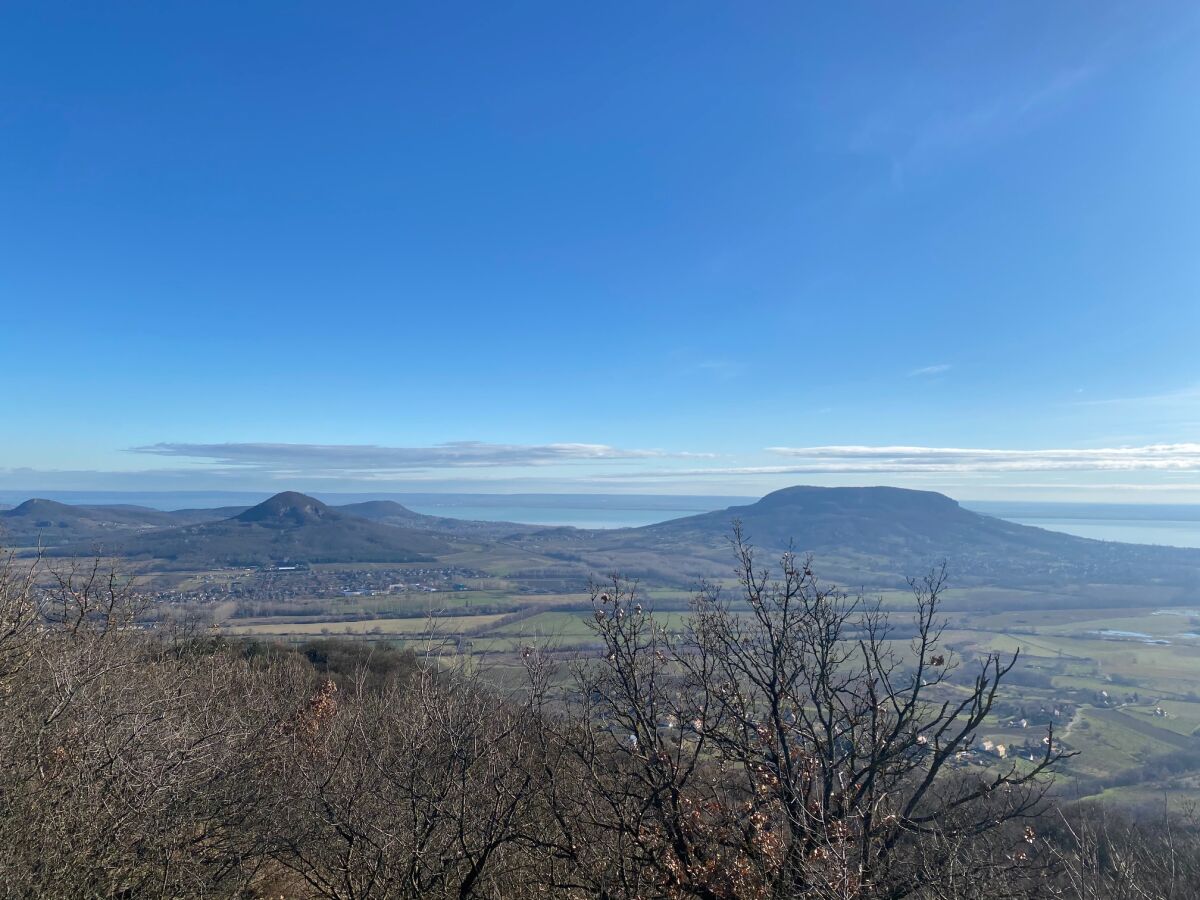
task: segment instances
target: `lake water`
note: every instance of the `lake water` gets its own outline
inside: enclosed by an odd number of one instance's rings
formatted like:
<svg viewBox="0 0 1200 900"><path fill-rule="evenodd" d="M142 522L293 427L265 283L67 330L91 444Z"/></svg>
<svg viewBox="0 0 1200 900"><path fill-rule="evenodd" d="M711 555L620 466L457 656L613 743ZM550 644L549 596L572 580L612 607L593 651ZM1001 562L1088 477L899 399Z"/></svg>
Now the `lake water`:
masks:
<svg viewBox="0 0 1200 900"><path fill-rule="evenodd" d="M1022 517L1008 519L1015 522L1093 539L1192 548L1200 548L1200 521L1151 521L1143 519L1098 519Z"/></svg>
<svg viewBox="0 0 1200 900"><path fill-rule="evenodd" d="M645 509L576 506L572 507L504 506L482 506L442 505L409 501L406 506L416 512L428 515L483 521L500 521L549 526L566 526L591 529L605 529L642 526L707 511L688 507Z"/></svg>

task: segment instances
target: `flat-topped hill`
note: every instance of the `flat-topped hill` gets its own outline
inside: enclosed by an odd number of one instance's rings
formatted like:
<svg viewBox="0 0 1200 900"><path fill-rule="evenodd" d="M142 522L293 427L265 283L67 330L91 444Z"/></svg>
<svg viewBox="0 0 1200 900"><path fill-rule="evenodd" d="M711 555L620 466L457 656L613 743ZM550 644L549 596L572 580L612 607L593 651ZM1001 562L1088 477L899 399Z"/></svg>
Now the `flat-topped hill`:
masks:
<svg viewBox="0 0 1200 900"><path fill-rule="evenodd" d="M815 553L823 570L860 583L917 574L945 560L958 582L1048 585L1061 582L1150 583L1159 581L1200 586L1200 550L1098 541L1022 525L967 510L952 499L939 493L888 487L827 487L797 486L776 491L753 503L632 529L590 534L586 540L576 538L576 545L590 544L601 550L605 565L620 569L622 560L637 551L726 560L733 521L740 522L745 538L770 555L792 547L799 553Z"/></svg>

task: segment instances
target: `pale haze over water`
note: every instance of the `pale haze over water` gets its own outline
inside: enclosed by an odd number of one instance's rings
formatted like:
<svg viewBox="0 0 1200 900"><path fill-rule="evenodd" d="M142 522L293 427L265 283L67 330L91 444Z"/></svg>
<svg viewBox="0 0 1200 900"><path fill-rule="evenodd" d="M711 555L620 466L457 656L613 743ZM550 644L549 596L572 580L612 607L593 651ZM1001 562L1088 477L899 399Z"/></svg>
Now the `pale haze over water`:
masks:
<svg viewBox="0 0 1200 900"><path fill-rule="evenodd" d="M1100 540L1194 548L1200 548L1200 522L1169 520L1156 521L1099 519L1095 520L1078 519L1036 518L1014 518L1010 520L1018 523Z"/></svg>

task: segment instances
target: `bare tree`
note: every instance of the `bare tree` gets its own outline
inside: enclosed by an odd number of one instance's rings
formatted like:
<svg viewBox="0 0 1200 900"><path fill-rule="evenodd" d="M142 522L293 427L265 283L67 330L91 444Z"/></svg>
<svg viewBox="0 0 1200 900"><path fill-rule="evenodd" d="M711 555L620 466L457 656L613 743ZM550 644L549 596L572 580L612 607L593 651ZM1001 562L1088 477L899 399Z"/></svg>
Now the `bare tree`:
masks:
<svg viewBox="0 0 1200 900"><path fill-rule="evenodd" d="M1200 818L1192 807L1173 813L1165 805L1155 814L1137 816L1112 808L1101 809L1094 803L1084 803L1050 816L1046 845L1058 862L1056 884L1057 896L1071 900L1195 900L1200 897Z"/></svg>
<svg viewBox="0 0 1200 900"><path fill-rule="evenodd" d="M288 736L285 765L286 813L293 826L285 831L278 858L304 880L315 896L332 898L501 896L519 893L520 873L529 866L528 850L522 841L535 792L524 758L532 749L529 711L484 688L476 678L453 673L442 676L427 665L405 683L394 682L379 692L366 692L360 682L348 695L340 695L329 682L316 694Z"/></svg>
<svg viewBox="0 0 1200 900"><path fill-rule="evenodd" d="M285 704L293 679L255 670L232 654L192 652L188 643L171 643L140 629L137 618L140 604L125 578L96 564L49 573L49 585L33 573L13 581L11 572L0 591L21 642L9 641L4 656L21 664L6 667L0 701L0 860L6 891L12 895L177 897L235 893L252 883L266 861L245 825L249 809L264 793L259 764L277 707Z"/></svg>
<svg viewBox="0 0 1200 900"><path fill-rule="evenodd" d="M902 897L922 894L931 870L951 865L1005 823L1035 818L1044 807L1048 771L1067 755L1048 731L1039 760L967 768L964 755L994 704L999 684L1017 659L988 656L963 680L959 661L943 646L938 608L946 577L941 570L912 585L915 610L911 641L897 641L885 610L820 584L807 561L786 553L775 575L761 567L738 531L734 539L740 591L733 603L714 587L701 591L683 628L670 629L643 606L635 586L617 579L593 592L594 627L605 648L601 662L577 666L576 699L562 737L587 788L558 794L564 839L590 888L618 896L777 897ZM1022 831L1004 852L972 856L976 879L993 871L1013 885L1013 873L1032 861Z"/></svg>
<svg viewBox="0 0 1200 900"><path fill-rule="evenodd" d="M527 691L506 693L478 667L407 659L377 667L336 646L340 670L320 671L298 652L247 649L185 628L152 630L129 580L99 563L50 571L7 558L0 566L0 880L5 896L151 897L278 896L341 898L406 897L811 898L952 900L1038 897L1194 900L1200 877L1200 826L1179 814L1151 822L1077 809L1047 812L1049 775L1067 754L1049 729L1037 758L1006 761L970 753L1016 656L960 660L945 645L938 611L946 576L939 570L912 585L912 623L895 624L882 606L822 585L808 562L788 553L769 571L736 533L736 588L700 590L687 617L657 615L641 600L637 585L616 578L592 591L592 627L603 652L576 659L564 673L544 649L524 648Z"/></svg>

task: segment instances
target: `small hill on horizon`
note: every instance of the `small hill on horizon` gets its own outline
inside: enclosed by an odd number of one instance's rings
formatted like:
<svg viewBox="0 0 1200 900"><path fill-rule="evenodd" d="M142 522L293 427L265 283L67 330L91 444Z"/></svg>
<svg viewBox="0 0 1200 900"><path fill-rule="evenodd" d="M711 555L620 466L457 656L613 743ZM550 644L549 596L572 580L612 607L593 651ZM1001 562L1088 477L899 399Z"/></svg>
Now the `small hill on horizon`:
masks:
<svg viewBox="0 0 1200 900"><path fill-rule="evenodd" d="M35 527L66 527L68 523L90 518L81 508L43 498L31 498L11 509L0 511L0 518L23 525L35 524Z"/></svg>
<svg viewBox="0 0 1200 900"><path fill-rule="evenodd" d="M436 516L418 513L395 501L389 500L371 500L331 507L339 512L400 527L415 528L459 537L487 540L497 540L542 530L542 526L500 521L487 521Z"/></svg>
<svg viewBox="0 0 1200 900"><path fill-rule="evenodd" d="M116 541L102 549L105 553L133 559L159 560L176 567L260 565L280 563L427 562L452 549L444 539L428 532L394 527L345 514L307 495L287 490L229 518L192 525L160 529Z"/></svg>
<svg viewBox="0 0 1200 900"><path fill-rule="evenodd" d="M0 543L16 546L41 546L51 547L91 540L106 540L118 535L124 535L191 522L222 518L220 510L168 512L134 505L73 505L43 498L31 498L10 509L0 511Z"/></svg>
<svg viewBox="0 0 1200 900"><path fill-rule="evenodd" d="M293 526L314 524L338 517L327 505L316 499L294 491L286 491L277 494L257 505L251 507L231 517L235 521L246 523L255 523L273 526Z"/></svg>
<svg viewBox="0 0 1200 900"><path fill-rule="evenodd" d="M233 516L243 511L245 507L225 507L206 509L193 509L165 510L130 504L70 504L43 498L31 498L10 509L0 510L0 519L40 523L47 527L60 523L85 521L145 527L178 525L195 521L212 521Z"/></svg>

